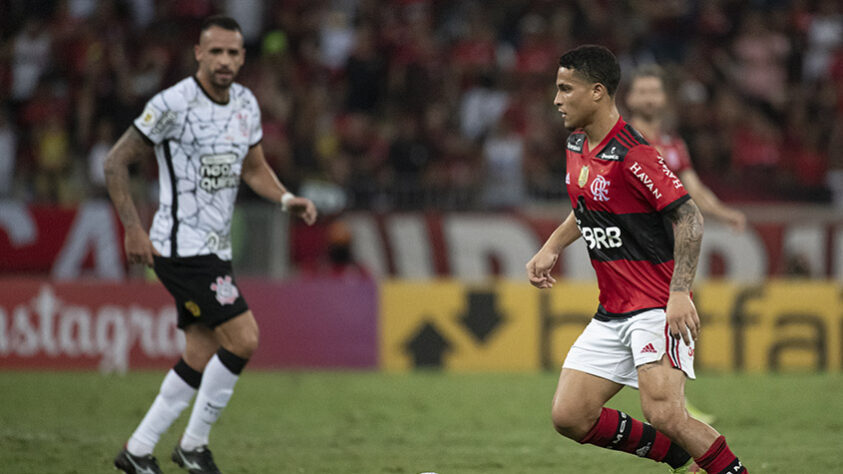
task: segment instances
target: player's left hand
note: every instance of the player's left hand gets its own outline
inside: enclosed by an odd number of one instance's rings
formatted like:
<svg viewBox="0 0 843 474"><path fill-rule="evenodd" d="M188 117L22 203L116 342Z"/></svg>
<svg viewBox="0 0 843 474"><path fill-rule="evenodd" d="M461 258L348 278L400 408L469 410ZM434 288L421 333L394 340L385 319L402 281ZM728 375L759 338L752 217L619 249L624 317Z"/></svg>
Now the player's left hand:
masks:
<svg viewBox="0 0 843 474"><path fill-rule="evenodd" d="M725 219L729 226L733 228L736 232L741 233L746 229L746 225L747 219L744 213L733 209L729 209L725 215Z"/></svg>
<svg viewBox="0 0 843 474"><path fill-rule="evenodd" d="M302 197L295 197L290 199L287 205L287 208L291 214L300 218L308 225L312 225L317 220L318 212L314 204L310 199Z"/></svg>
<svg viewBox="0 0 843 474"><path fill-rule="evenodd" d="M700 330L700 320L694 304L688 292L672 291L671 290L666 309L666 317L669 331L674 338L681 337L687 346L691 344L691 337L694 341L698 338Z"/></svg>

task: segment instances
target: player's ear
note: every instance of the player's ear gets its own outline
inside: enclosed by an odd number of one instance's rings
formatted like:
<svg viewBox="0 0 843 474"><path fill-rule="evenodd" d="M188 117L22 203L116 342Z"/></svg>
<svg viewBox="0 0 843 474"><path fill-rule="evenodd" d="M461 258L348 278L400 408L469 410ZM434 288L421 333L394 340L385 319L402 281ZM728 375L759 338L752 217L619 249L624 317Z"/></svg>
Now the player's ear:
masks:
<svg viewBox="0 0 843 474"><path fill-rule="evenodd" d="M599 101L605 96L609 94L605 86L601 83L598 82L593 84L592 89L592 96L594 101Z"/></svg>
<svg viewBox="0 0 843 474"><path fill-rule="evenodd" d="M201 52L201 48L199 44L195 44L197 45L194 45L194 52L195 60L198 62L200 59Z"/></svg>

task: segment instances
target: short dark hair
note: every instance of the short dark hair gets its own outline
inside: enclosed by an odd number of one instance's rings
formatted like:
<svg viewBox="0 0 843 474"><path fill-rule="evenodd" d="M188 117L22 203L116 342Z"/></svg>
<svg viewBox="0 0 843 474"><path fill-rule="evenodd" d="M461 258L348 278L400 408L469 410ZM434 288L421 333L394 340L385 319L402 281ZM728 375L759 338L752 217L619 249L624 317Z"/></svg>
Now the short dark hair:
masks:
<svg viewBox="0 0 843 474"><path fill-rule="evenodd" d="M666 82L664 69L656 63L649 63L637 67L633 72L631 76L631 82L639 78L649 77L653 77L660 80L664 86Z"/></svg>
<svg viewBox="0 0 843 474"><path fill-rule="evenodd" d="M231 31L242 32L240 26L235 19L224 15L212 15L203 20L200 30L200 34L203 33L210 28L214 26Z"/></svg>
<svg viewBox="0 0 843 474"><path fill-rule="evenodd" d="M605 47L597 45L583 45L565 53L560 57L559 66L568 69L574 70L590 81L603 84L606 88L610 96L614 96L618 88L620 80L620 67L617 59L611 51Z"/></svg>

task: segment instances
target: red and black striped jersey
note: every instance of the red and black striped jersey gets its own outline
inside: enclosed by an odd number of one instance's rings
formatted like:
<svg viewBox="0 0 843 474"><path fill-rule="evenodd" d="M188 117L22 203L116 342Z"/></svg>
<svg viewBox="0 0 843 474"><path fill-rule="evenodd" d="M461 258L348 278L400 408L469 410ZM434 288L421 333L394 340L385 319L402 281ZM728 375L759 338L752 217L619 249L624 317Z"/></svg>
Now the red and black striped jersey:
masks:
<svg viewBox="0 0 843 474"><path fill-rule="evenodd" d="M667 166L657 151L638 132L621 118L599 145L590 148L583 130L573 131L567 141L567 189L579 229L587 245L590 258L596 272L600 294L597 318L625 317L648 309L665 307L669 296L669 287L674 265L673 257L674 245L672 224L664 215L690 198L681 182Z"/></svg>
<svg viewBox="0 0 843 474"><path fill-rule="evenodd" d="M688 150L687 145L683 139L677 135L673 134L664 133L656 137L650 137L650 143L661 155L670 169L676 174L680 175L686 170L693 169Z"/></svg>

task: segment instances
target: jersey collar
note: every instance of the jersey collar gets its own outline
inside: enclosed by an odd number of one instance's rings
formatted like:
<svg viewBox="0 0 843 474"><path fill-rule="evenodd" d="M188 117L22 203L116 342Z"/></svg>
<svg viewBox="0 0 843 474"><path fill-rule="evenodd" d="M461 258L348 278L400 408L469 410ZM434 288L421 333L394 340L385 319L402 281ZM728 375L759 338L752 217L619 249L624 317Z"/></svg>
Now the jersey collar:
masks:
<svg viewBox="0 0 843 474"><path fill-rule="evenodd" d="M617 134L626 124L626 123L620 115L616 123L610 131L595 148L590 147L586 136L583 145L582 155L590 157L596 156Z"/></svg>
<svg viewBox="0 0 843 474"><path fill-rule="evenodd" d="M206 91L201 82L196 75L192 76L200 90L203 92L206 97L214 103L220 105L228 105L231 99L231 94L229 91L229 100L225 102L222 102L215 99Z"/></svg>

